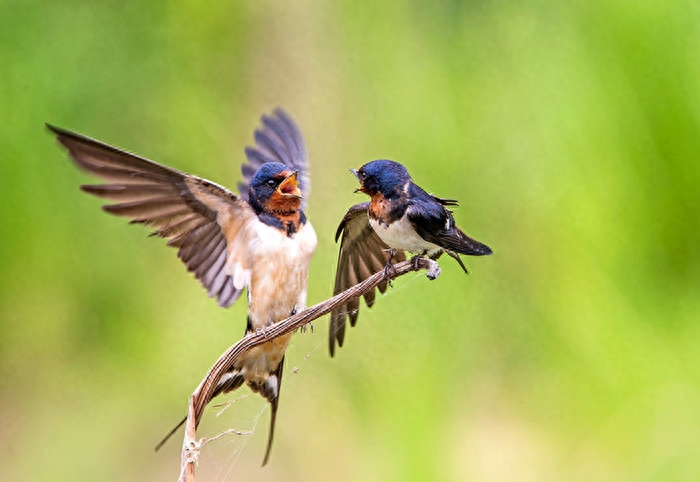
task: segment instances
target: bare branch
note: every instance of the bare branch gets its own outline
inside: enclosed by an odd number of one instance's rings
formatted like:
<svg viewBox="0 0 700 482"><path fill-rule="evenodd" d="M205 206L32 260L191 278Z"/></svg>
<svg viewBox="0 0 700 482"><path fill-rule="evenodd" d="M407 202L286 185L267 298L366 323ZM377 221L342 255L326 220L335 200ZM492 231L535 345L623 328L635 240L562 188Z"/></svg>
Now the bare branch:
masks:
<svg viewBox="0 0 700 482"><path fill-rule="evenodd" d="M180 481L191 482L195 481L194 470L201 446L196 437L196 430L200 422L204 409L210 400L217 384L223 375L231 369L236 361L248 350L278 337L292 332L331 311L351 299L357 298L374 289L383 281L392 280L413 271L428 270L427 277L432 280L440 274L440 269L436 261L423 257L419 257L396 264L391 270L378 272L356 285L331 298L306 309L286 319L255 333L247 335L223 353L191 396L189 406L182 449Z"/></svg>

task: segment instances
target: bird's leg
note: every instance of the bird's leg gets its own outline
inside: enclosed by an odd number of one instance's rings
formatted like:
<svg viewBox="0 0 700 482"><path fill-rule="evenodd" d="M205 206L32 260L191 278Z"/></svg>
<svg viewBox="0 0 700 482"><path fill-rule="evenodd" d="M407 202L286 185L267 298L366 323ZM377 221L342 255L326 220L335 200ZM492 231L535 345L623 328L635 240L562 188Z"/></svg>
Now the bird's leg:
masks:
<svg viewBox="0 0 700 482"><path fill-rule="evenodd" d="M314 328L313 321L312 323L311 321L306 324L301 326L299 330L303 333L306 333L307 327L307 325L310 329L310 333L314 333ZM290 317L295 315L298 311L296 307L290 312Z"/></svg>
<svg viewBox="0 0 700 482"><path fill-rule="evenodd" d="M418 271L419 267L419 259L427 255L427 250L424 250L424 251L416 255L415 255L411 258L412 266L414 270Z"/></svg>
<svg viewBox="0 0 700 482"><path fill-rule="evenodd" d="M391 280L392 270L395 276L396 270L393 265L392 260L396 254L396 250L390 247L389 252L390 255L385 266L384 270L385 276L387 280L390 287L393 287L392 278Z"/></svg>

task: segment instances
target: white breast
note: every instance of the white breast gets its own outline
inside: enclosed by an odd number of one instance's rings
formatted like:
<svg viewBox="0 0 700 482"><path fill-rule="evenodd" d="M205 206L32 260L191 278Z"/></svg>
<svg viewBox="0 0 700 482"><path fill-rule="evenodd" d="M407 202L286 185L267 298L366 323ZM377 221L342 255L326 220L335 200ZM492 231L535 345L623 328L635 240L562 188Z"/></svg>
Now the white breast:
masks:
<svg viewBox="0 0 700 482"><path fill-rule="evenodd" d="M394 249L408 251L414 253L419 253L426 250L431 251L439 248L439 246L426 241L417 234L406 216L403 217L389 225L381 224L370 217L369 221L371 226L380 238L390 247Z"/></svg>
<svg viewBox="0 0 700 482"><path fill-rule="evenodd" d="M287 318L294 309L298 311L305 308L309 265L317 244L316 233L308 221L291 238L279 230L261 223L256 224L256 232L249 247L252 261L249 290L249 312L255 328L260 328Z"/></svg>
<svg viewBox="0 0 700 482"><path fill-rule="evenodd" d="M293 310L300 311L306 307L307 281L310 263L317 244L316 233L308 221L291 238L279 230L261 223L253 223L254 231L248 243L248 257L250 264L248 287L249 315L253 330L258 330L288 318ZM236 365L248 382L263 383L276 368L283 357L291 336L290 334L276 338L267 343L256 347L248 351Z"/></svg>

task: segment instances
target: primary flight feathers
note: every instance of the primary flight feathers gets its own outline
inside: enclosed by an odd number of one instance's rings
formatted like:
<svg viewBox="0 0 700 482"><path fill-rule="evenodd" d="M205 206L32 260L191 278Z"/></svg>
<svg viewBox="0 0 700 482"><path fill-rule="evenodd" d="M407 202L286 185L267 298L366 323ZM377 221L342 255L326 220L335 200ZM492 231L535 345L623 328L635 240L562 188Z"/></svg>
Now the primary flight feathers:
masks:
<svg viewBox="0 0 700 482"><path fill-rule="evenodd" d="M280 162L299 172L299 187L307 199L310 186L308 159L305 144L300 131L288 114L278 107L272 115L262 115L263 127L255 131L256 146L244 149L249 162L241 166L244 182L239 183L239 196L212 182L177 170L67 130L47 124L48 128L56 134L58 141L67 148L72 158L79 167L104 179L110 184L80 186L87 193L118 203L103 206L104 211L131 218L131 223L141 223L156 228L152 235L169 238L168 245L178 248L178 255L185 265L202 283L210 297L217 297L220 306L227 307L237 300L244 286L234 286L232 276L226 272L227 245L219 218L221 213L249 218L248 194L251 178L264 162Z"/></svg>

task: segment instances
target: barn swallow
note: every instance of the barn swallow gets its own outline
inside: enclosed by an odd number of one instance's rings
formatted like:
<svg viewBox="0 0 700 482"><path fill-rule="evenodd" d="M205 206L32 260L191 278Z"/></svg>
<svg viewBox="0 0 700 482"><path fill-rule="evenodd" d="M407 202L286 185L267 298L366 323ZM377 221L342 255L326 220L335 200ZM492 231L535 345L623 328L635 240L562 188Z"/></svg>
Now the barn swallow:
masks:
<svg viewBox="0 0 700 482"><path fill-rule="evenodd" d="M262 115L262 127L254 132L256 146L246 148L247 163L242 164L243 182L239 183L238 195L212 182L168 167L72 132L46 124L79 167L105 180L106 184L81 186L86 193L117 202L102 207L109 213L130 218L132 223L141 223L156 229L152 235L169 239L167 244L178 249L178 256L220 306L229 308L247 287L248 309L246 333L256 332L284 319L305 307L309 266L318 239L304 212L310 185L306 147L300 131L290 116L278 108L272 115ZM263 466L268 461L273 440L285 353L291 333L249 350L218 383L213 396L229 392L246 383L253 391L261 394L271 405L271 422ZM166 438L159 447L183 424L184 420Z"/></svg>
<svg viewBox="0 0 700 482"><path fill-rule="evenodd" d="M466 268L460 259L459 254L478 256L491 254L492 250L487 246L469 237L457 227L449 207L458 205L457 200L445 199L429 194L413 182L406 168L398 162L387 160L376 160L362 166L359 170L351 170L361 185L356 191L369 195L370 201L352 206L342 220L336 232L336 242L342 233L336 276L334 293L337 294L364 280L381 269L390 270L394 261L405 261L407 252L436 259L444 252L455 259L467 274ZM334 356L335 342L341 347L344 340L346 316L352 327L356 324L360 299L353 299L332 312L329 336L330 355ZM367 306L371 308L375 299L375 290L364 295ZM383 282L378 287L381 293L385 292L387 284Z"/></svg>

